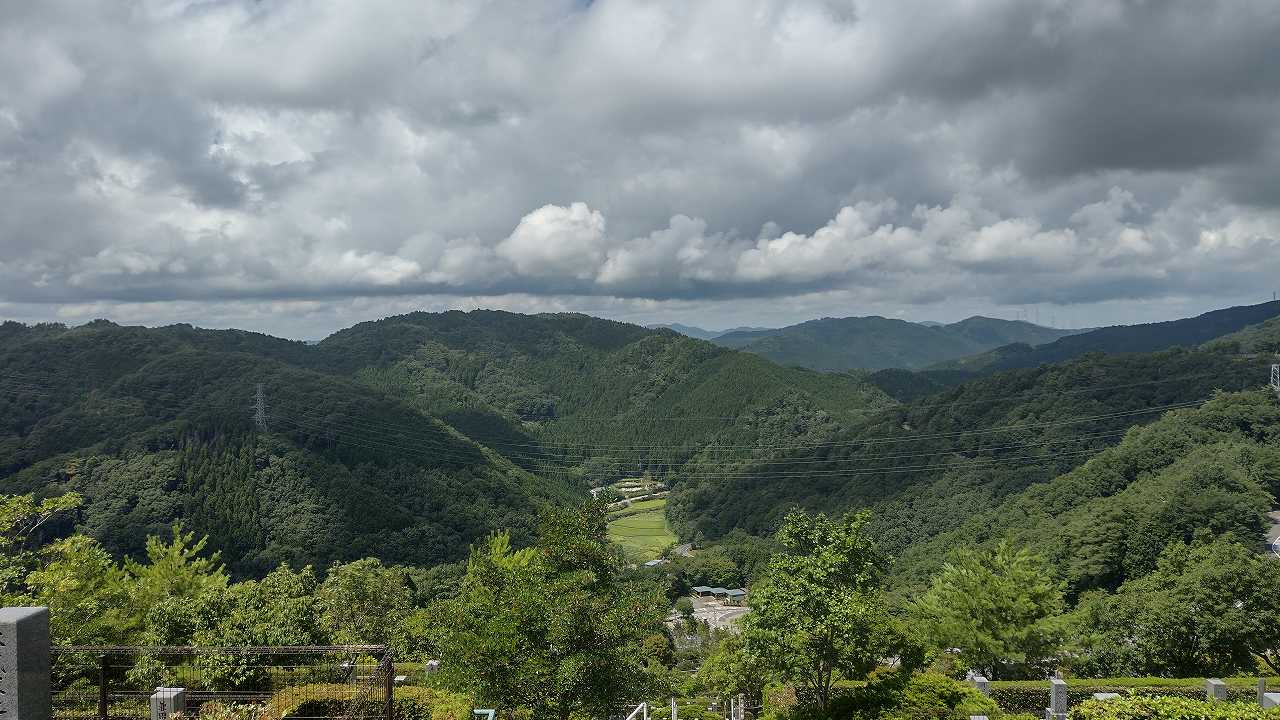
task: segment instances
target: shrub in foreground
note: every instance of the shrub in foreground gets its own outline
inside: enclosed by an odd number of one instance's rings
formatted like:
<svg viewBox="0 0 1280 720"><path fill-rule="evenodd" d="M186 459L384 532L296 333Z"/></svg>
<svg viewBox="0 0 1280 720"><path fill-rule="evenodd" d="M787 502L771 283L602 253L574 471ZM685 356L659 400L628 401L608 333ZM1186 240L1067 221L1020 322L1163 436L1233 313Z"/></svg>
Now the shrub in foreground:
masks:
<svg viewBox="0 0 1280 720"><path fill-rule="evenodd" d="M1175 697L1132 696L1107 700L1088 700L1070 710L1070 720L1280 720L1280 709L1265 710L1255 703L1243 702L1214 702Z"/></svg>
<svg viewBox="0 0 1280 720"><path fill-rule="evenodd" d="M351 686L336 684L314 684L285 689L276 694L268 704L268 714L273 717L285 718L296 717L341 717L352 699ZM393 712L396 720L471 720L471 699L464 695L431 688L410 686L396 688L393 697ZM381 715L382 693L378 692L366 701L371 705L364 714Z"/></svg>

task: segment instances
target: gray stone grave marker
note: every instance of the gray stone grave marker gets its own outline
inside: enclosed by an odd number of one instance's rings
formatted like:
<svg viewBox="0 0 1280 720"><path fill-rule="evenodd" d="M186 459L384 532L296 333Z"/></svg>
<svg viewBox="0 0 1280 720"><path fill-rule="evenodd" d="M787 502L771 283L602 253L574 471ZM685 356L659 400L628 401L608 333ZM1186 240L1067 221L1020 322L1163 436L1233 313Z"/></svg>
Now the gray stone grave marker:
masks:
<svg viewBox="0 0 1280 720"><path fill-rule="evenodd" d="M1068 712L1068 707L1067 684L1062 678L1056 677L1050 679L1050 703L1048 708L1046 708L1046 720L1065 720Z"/></svg>
<svg viewBox="0 0 1280 720"><path fill-rule="evenodd" d="M1113 692L1097 692L1092 694L1092 698L1096 700L1110 700L1119 698L1121 694Z"/></svg>
<svg viewBox="0 0 1280 720"><path fill-rule="evenodd" d="M983 694L989 696L990 692L989 679L980 675L975 675L969 680L977 690Z"/></svg>
<svg viewBox="0 0 1280 720"><path fill-rule="evenodd" d="M52 716L52 699L50 687L51 660L48 609L43 607L0 607L0 720L49 720Z"/></svg>
<svg viewBox="0 0 1280 720"><path fill-rule="evenodd" d="M1228 699L1228 688L1223 680L1215 678L1210 678L1205 680L1206 696L1207 700L1214 701L1224 701Z"/></svg>
<svg viewBox="0 0 1280 720"><path fill-rule="evenodd" d="M157 687L150 699L151 720L167 720L174 714L185 713L186 709L185 688L177 688Z"/></svg>
<svg viewBox="0 0 1280 720"><path fill-rule="evenodd" d="M1280 708L1280 693L1272 692L1267 692L1263 694L1261 706L1265 709Z"/></svg>

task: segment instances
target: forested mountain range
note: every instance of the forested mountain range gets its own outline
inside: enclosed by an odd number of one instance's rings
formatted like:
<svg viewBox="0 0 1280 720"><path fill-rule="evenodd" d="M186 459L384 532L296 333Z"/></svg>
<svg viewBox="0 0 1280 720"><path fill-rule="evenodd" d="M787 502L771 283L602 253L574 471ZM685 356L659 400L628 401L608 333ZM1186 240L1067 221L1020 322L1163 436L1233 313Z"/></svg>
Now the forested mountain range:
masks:
<svg viewBox="0 0 1280 720"><path fill-rule="evenodd" d="M663 323L645 326L651 329L668 329L683 335L697 339L710 340L724 333L723 332L705 329L699 327L686 325L679 323Z"/></svg>
<svg viewBox="0 0 1280 720"><path fill-rule="evenodd" d="M1208 312L1195 317L1163 322L1105 327L1067 336L1045 344L1021 341L997 348L983 355L934 364L933 369L960 370L989 373L1067 360L1092 352L1121 353L1153 352L1177 346L1193 347L1267 321L1280 316L1280 300L1253 305L1232 307Z"/></svg>
<svg viewBox="0 0 1280 720"><path fill-rule="evenodd" d="M951 324L919 323L875 316L867 317L823 318L777 329L726 333L713 339L715 343L759 354L783 365L793 365L828 371L894 368L918 368L979 353L1012 343L1044 344L1079 331L1048 328L1021 321L1009 321L977 316Z"/></svg>
<svg viewBox="0 0 1280 720"><path fill-rule="evenodd" d="M176 519L211 539L239 574L257 575L284 561L296 566L371 556L416 566L458 560L472 543L497 528L512 528L517 541L529 539L537 506L581 500L589 487L647 473L673 487L668 516L685 540L715 540L731 532L767 535L794 505L834 512L870 506L877 535L900 557L899 580L909 584L940 562L950 544L991 540L990 512L1029 517L1043 488L1068 487L1091 457L1120 443L1126 431L1206 400L1219 390L1242 391L1264 384L1275 321L1241 326L1246 311L1208 324L1229 334L1205 341L1206 329L1174 334L1200 345L1145 353L1090 353L1061 362L980 375L963 371L824 373L793 367L675 333L571 314L537 315L476 311L403 315L353 326L312 345L241 331L123 327L104 321L79 326L0 324L0 493L82 493L87 500L74 521L115 553L131 555ZM1052 526L1087 527L1107 505L1090 505L1082 495L1080 509L1045 510ZM1020 537L1062 528L1014 523L1000 514L1010 533ZM1115 582L1082 572L1075 582L1082 590ZM260 386L266 410L260 427L253 406ZM989 324L974 320L964 332L980 338ZM1061 547L1084 541L1062 535ZM1171 453L1162 468L1183 462Z"/></svg>
<svg viewBox="0 0 1280 720"><path fill-rule="evenodd" d="M160 534L177 518L224 550L234 570L252 575L283 561L298 565L369 556L422 565L463 557L469 544L494 529L513 528L518 539L532 527L537 504L585 497L588 482L668 469L712 442L750 445L775 436L803 438L848 427L859 414L892 403L885 394L855 378L782 368L760 358L677 335L578 315L522 316L504 312L411 314L353 327L314 345L238 331L124 327L103 321L76 328L5 323L0 333L0 493L79 491L87 500L77 521L116 554L137 554L147 534ZM252 407L259 384L268 410L265 429L256 425ZM612 445L649 446L615 452Z"/></svg>
<svg viewBox="0 0 1280 720"><path fill-rule="evenodd" d="M286 561L296 566L375 555L393 560L429 563L454 558L489 528L510 526L527 537L536 503L567 500L579 494L561 481L524 472L437 419L348 379L318 369L325 363L304 345L248 333L201 331L186 327L143 329L96 323L78 328L5 326L0 349L0 493L79 491L87 500L77 521L115 553L136 555L148 534L165 534L170 523L180 518L224 551L236 570L253 575ZM251 411L258 383L268 390L270 421L265 432L256 428Z"/></svg>
<svg viewBox="0 0 1280 720"><path fill-rule="evenodd" d="M1280 404L1270 391L1222 393L1200 406L1171 411L1156 422L1131 429L1120 443L1097 454L1072 471L1012 495L965 520L962 524L905 550L900 563L920 582L950 547L1008 539L1018 546L1034 547L1059 569L1072 595L1093 590L1114 590L1127 580L1151 572L1161 551L1172 541L1190 542L1198 532L1217 537L1228 533L1250 545L1259 545L1267 529L1265 518L1280 490Z"/></svg>
<svg viewBox="0 0 1280 720"><path fill-rule="evenodd" d="M786 507L799 506L830 511L871 507L878 533L891 551L904 557L897 569L907 578L939 565L946 555L948 534L968 526L971 537L984 540L981 517L1031 489L1074 469L1099 452L1118 443L1129 428L1158 420L1165 411L1198 405L1219 390L1240 391L1266 384L1269 358L1236 354L1226 349L1177 349L1156 353L1120 355L1091 354L1072 361L981 377L940 393L889 408L848 431L814 446L781 450L766 460L728 465L711 455L686 468L669 503L670 514L688 536L716 537L737 528L760 534L775 526Z"/></svg>

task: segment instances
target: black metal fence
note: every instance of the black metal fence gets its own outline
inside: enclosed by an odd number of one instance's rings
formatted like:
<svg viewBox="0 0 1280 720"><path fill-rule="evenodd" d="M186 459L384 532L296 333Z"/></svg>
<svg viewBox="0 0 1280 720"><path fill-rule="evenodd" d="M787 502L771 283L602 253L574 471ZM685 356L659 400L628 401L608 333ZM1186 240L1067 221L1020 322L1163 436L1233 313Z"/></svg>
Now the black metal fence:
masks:
<svg viewBox="0 0 1280 720"><path fill-rule="evenodd" d="M54 720L151 720L151 700L158 688L183 688L182 699L170 701L161 714L208 720L391 720L395 675L391 652L384 646L207 647L62 646L53 648Z"/></svg>

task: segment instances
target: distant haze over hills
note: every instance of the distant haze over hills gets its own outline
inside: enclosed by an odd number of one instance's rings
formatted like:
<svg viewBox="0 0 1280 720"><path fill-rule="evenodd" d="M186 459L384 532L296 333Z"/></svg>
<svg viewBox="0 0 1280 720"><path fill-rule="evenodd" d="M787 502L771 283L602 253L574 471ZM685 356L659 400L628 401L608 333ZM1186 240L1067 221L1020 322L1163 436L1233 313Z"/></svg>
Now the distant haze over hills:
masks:
<svg viewBox="0 0 1280 720"><path fill-rule="evenodd" d="M648 329L668 329L689 337L705 340L712 340L726 334L745 331L760 331L770 329L761 327L740 327L723 330L710 330L699 327L686 325L678 323L647 324Z"/></svg>
<svg viewBox="0 0 1280 720"><path fill-rule="evenodd" d="M829 371L896 368L913 369L984 352L1011 343L1041 345L1081 331L1045 327L1022 321L1012 321L976 316L954 323L918 323L877 316L864 317L824 318L777 329L733 331L711 338L718 344L758 354L785 365L794 365Z"/></svg>

